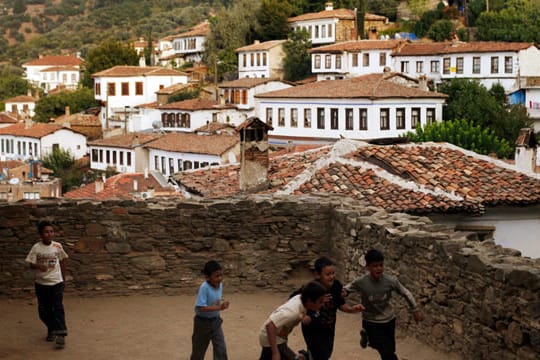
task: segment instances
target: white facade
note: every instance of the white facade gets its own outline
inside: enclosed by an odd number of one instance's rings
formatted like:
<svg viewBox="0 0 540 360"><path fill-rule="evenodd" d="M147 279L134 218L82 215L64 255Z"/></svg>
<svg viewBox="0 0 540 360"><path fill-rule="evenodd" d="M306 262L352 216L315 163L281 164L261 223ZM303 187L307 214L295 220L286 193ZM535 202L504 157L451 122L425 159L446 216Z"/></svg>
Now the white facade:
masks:
<svg viewBox="0 0 540 360"><path fill-rule="evenodd" d="M5 100L5 107L6 111L10 112L10 113L24 116L26 115L31 118L35 115L35 105L36 99L32 99L22 100L17 100L19 97L16 98Z"/></svg>
<svg viewBox="0 0 540 360"><path fill-rule="evenodd" d="M192 36L182 36L172 39L172 49L174 50L174 54L180 55L184 62L200 62L202 59L202 55L204 52L204 44L206 40L206 36L202 35L196 35ZM182 65L181 63L176 65Z"/></svg>
<svg viewBox="0 0 540 360"><path fill-rule="evenodd" d="M294 86L289 83L277 80L267 79L244 78L228 82L225 82L219 85L219 95L225 105L234 105L240 110L245 111L246 116L242 121L249 117L259 113L258 107L259 103L255 97L256 95L268 92L290 88Z"/></svg>
<svg viewBox="0 0 540 360"><path fill-rule="evenodd" d="M102 146L95 146L89 145L90 161L90 165L91 169L106 171L108 167L114 168L121 173L133 173L137 172L136 167L136 153L134 148L126 148Z"/></svg>
<svg viewBox="0 0 540 360"><path fill-rule="evenodd" d="M52 152L55 147L58 147L69 151L73 155L75 159L79 159L83 157L87 154L87 148L86 137L82 134L74 132L67 128L63 128L53 133L45 136L41 138L42 155L46 155Z"/></svg>
<svg viewBox="0 0 540 360"><path fill-rule="evenodd" d="M237 49L238 57L238 78L283 78L283 60L285 56L283 49L283 45L287 40L275 40L261 43L257 41L252 45L247 46Z"/></svg>
<svg viewBox="0 0 540 360"><path fill-rule="evenodd" d="M220 108L217 107L214 109L195 110L191 111L178 109L160 109L160 118L161 130L168 131L193 132L197 129L211 122L228 123L235 126L240 124L246 119L248 115L233 108Z"/></svg>
<svg viewBox="0 0 540 360"><path fill-rule="evenodd" d="M76 89L80 80L80 64L82 60L74 56L53 56L44 56L32 61L26 63L21 66L25 69L25 79L36 86L40 87L47 92L58 87L64 87L70 89Z"/></svg>
<svg viewBox="0 0 540 360"><path fill-rule="evenodd" d="M299 138L335 140L341 137L364 140L399 136L414 130L413 122L420 122L423 127L428 121L428 113L431 121L441 121L444 99L384 99L379 100L361 99L270 99L260 98L260 109L257 116L268 124L272 125L274 129L268 133L272 136ZM403 126L398 126L398 116Z"/></svg>
<svg viewBox="0 0 540 360"><path fill-rule="evenodd" d="M76 89L80 80L80 72L78 68L73 68L52 67L41 70L40 74L41 78L40 81L40 85L46 92L60 87L64 87L68 89Z"/></svg>
<svg viewBox="0 0 540 360"><path fill-rule="evenodd" d="M215 166L223 164L222 158L218 155L201 154L167 151L155 149L149 149L149 157L150 169L161 172L164 176L169 176L177 172L200 168L208 166ZM237 162L233 151L231 150L228 155L229 161L231 163Z"/></svg>

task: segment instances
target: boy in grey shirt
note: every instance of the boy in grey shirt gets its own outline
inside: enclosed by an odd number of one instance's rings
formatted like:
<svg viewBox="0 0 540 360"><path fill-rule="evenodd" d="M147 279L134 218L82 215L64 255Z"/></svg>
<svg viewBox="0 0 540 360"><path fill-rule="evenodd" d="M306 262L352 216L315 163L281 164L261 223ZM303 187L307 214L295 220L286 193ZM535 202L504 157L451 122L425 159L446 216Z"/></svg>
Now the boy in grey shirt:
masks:
<svg viewBox="0 0 540 360"><path fill-rule="evenodd" d="M398 360L395 351L395 314L390 302L392 290L396 292L405 298L412 312L414 318L417 322L422 320L423 316L417 307L416 303L411 293L400 283L398 279L390 275L384 274L384 257L381 251L375 250L369 250L365 255L366 267L369 273L362 276L356 279L346 286L346 290L350 292L359 292L365 309L363 313L363 317L360 343L362 347L366 347L369 341L370 346L378 351L382 360Z"/></svg>

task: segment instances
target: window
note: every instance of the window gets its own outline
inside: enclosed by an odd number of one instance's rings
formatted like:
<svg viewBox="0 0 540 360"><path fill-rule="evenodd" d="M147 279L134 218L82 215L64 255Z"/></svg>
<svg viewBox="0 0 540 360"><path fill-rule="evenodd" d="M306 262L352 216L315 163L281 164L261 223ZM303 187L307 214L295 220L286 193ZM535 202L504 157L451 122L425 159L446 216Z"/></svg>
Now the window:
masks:
<svg viewBox="0 0 540 360"><path fill-rule="evenodd" d="M304 109L304 127L307 128L311 128L311 109Z"/></svg>
<svg viewBox="0 0 540 360"><path fill-rule="evenodd" d="M439 61L437 60L432 60L430 63L430 72L433 73L439 73Z"/></svg>
<svg viewBox="0 0 540 360"><path fill-rule="evenodd" d="M64 84L67 83L67 74L62 74L62 81Z"/></svg>
<svg viewBox="0 0 540 360"><path fill-rule="evenodd" d="M256 56L257 66L260 66L261 62L261 58L260 53L257 53Z"/></svg>
<svg viewBox="0 0 540 360"><path fill-rule="evenodd" d="M115 96L116 91L115 84L116 83L108 83L107 86L107 90L108 90L107 94L110 96Z"/></svg>
<svg viewBox="0 0 540 360"><path fill-rule="evenodd" d="M251 53L250 56L250 65L251 67L255 66L254 57L254 53Z"/></svg>
<svg viewBox="0 0 540 360"><path fill-rule="evenodd" d="M112 164L114 164L114 166L117 162L117 153L116 151L112 151Z"/></svg>
<svg viewBox="0 0 540 360"><path fill-rule="evenodd" d="M143 95L143 83L141 82L136 82L135 85L135 95Z"/></svg>
<svg viewBox="0 0 540 360"><path fill-rule="evenodd" d="M101 84L100 83L96 83L95 86L95 94L97 95L101 95L101 86L100 86Z"/></svg>
<svg viewBox="0 0 540 360"><path fill-rule="evenodd" d="M315 25L314 30L315 34L314 35L315 38L319 38L319 26L317 25Z"/></svg>
<svg viewBox="0 0 540 360"><path fill-rule="evenodd" d="M92 149L92 162L98 162L98 153L97 149Z"/></svg>
<svg viewBox="0 0 540 360"><path fill-rule="evenodd" d="M352 66L354 67L358 67L358 58L359 54L357 53L353 53L352 56Z"/></svg>
<svg viewBox="0 0 540 360"><path fill-rule="evenodd" d="M182 164L183 160L182 159L178 159L177 162L178 171L182 171Z"/></svg>
<svg viewBox="0 0 540 360"><path fill-rule="evenodd" d="M23 197L24 199L29 200L40 199L40 193L38 192L24 192Z"/></svg>
<svg viewBox="0 0 540 360"><path fill-rule="evenodd" d="M325 68L328 69L331 67L331 55L325 55Z"/></svg>
<svg viewBox="0 0 540 360"><path fill-rule="evenodd" d="M329 24L328 27L328 37L332 37L333 35L333 24Z"/></svg>
<svg viewBox="0 0 540 360"><path fill-rule="evenodd" d="M77 82L76 77L76 75L75 74L71 74L71 81L72 83L76 83Z"/></svg>
<svg viewBox="0 0 540 360"><path fill-rule="evenodd" d="M353 109L349 108L345 109L346 124L345 125L346 130L353 130Z"/></svg>
<svg viewBox="0 0 540 360"><path fill-rule="evenodd" d="M267 64L267 53L263 53L262 56L263 64L261 65L266 66Z"/></svg>
<svg viewBox="0 0 540 360"><path fill-rule="evenodd" d="M323 108L317 108L317 128L320 129L324 129L325 127L325 109Z"/></svg>
<svg viewBox="0 0 540 360"><path fill-rule="evenodd" d="M166 164L166 159L163 155L161 158L161 165L160 163L161 169L161 173L165 174Z"/></svg>
<svg viewBox="0 0 540 360"><path fill-rule="evenodd" d="M103 163L103 158L104 160L103 155L103 150L99 150L99 162Z"/></svg>
<svg viewBox="0 0 540 360"><path fill-rule="evenodd" d="M419 74L423 73L423 61L417 61L416 64L416 73L420 73Z"/></svg>
<svg viewBox="0 0 540 360"><path fill-rule="evenodd" d="M364 53L363 56L363 65L364 67L368 67L370 64L370 62L369 53Z"/></svg>
<svg viewBox="0 0 540 360"><path fill-rule="evenodd" d="M273 109L271 108L266 108L266 124L272 126L272 121Z"/></svg>
<svg viewBox="0 0 540 360"><path fill-rule="evenodd" d="M246 67L247 65L247 54L244 53L242 59L243 59L242 63L243 61L243 67Z"/></svg>
<svg viewBox="0 0 540 360"><path fill-rule="evenodd" d="M322 38L326 38L326 25L322 25L321 28L321 36Z"/></svg>
<svg viewBox="0 0 540 360"><path fill-rule="evenodd" d="M444 58L443 61L443 74L450 74L450 63L451 59L449 58Z"/></svg>
<svg viewBox="0 0 540 360"><path fill-rule="evenodd" d="M404 73L408 73L409 71L409 61L401 61L401 72Z"/></svg>
<svg viewBox="0 0 540 360"><path fill-rule="evenodd" d="M298 110L297 108L293 108L292 110L291 108L290 117L291 117L290 122L290 126L293 127L298 127Z"/></svg>
<svg viewBox="0 0 540 360"><path fill-rule="evenodd" d="M127 152L126 155L126 160L127 160L126 162L127 166L131 166L131 152Z"/></svg>
<svg viewBox="0 0 540 360"><path fill-rule="evenodd" d="M119 154L119 163L120 165L124 165L124 151L120 151Z"/></svg>
<svg viewBox="0 0 540 360"><path fill-rule="evenodd" d="M247 104L248 100L247 99L247 90L245 89L244 88L241 92L241 104Z"/></svg>
<svg viewBox="0 0 540 360"><path fill-rule="evenodd" d="M278 108L278 126L285 126L285 109L283 108Z"/></svg>
<svg viewBox="0 0 540 360"><path fill-rule="evenodd" d="M411 125L412 129L416 129L417 126L421 124L420 113L420 108L412 108L411 113Z"/></svg>
<svg viewBox="0 0 540 360"><path fill-rule="evenodd" d="M122 82L121 85L121 95L124 96L129 96L129 83L127 82Z"/></svg>
<svg viewBox="0 0 540 360"><path fill-rule="evenodd" d="M108 150L107 149L105 153L106 155L106 164L110 164L110 151Z"/></svg>
<svg viewBox="0 0 540 360"><path fill-rule="evenodd" d="M382 52L380 53L379 54L379 65L382 66L386 66L386 53Z"/></svg>
<svg viewBox="0 0 540 360"><path fill-rule="evenodd" d="M513 71L513 61L512 56L506 56L504 62L505 60L505 73L512 73Z"/></svg>
<svg viewBox="0 0 540 360"><path fill-rule="evenodd" d="M464 61L463 57L459 57L457 58L456 59L456 74L463 74L464 66Z"/></svg>
<svg viewBox="0 0 540 360"><path fill-rule="evenodd" d="M321 65L321 56L319 55L315 55L314 62L314 68L316 69L320 69Z"/></svg>
<svg viewBox="0 0 540 360"><path fill-rule="evenodd" d="M387 108L382 108L384 109L380 109L380 129L383 130L389 130L390 126L389 125L389 109Z"/></svg>
<svg viewBox="0 0 540 360"><path fill-rule="evenodd" d="M169 175L174 173L174 159L172 158L167 159L169 160L169 167L168 171Z"/></svg>
<svg viewBox="0 0 540 360"><path fill-rule="evenodd" d="M363 108L359 109L359 129L362 130L368 130L368 122L367 109Z"/></svg>
<svg viewBox="0 0 540 360"><path fill-rule="evenodd" d="M499 58L495 56L493 57L491 57L491 73L493 74L497 74L499 71Z"/></svg>
<svg viewBox="0 0 540 360"><path fill-rule="evenodd" d="M427 124L431 124L435 123L435 108L427 108L426 113L426 118Z"/></svg>
<svg viewBox="0 0 540 360"><path fill-rule="evenodd" d="M405 108L397 108L396 111L396 128L399 129L405 129Z"/></svg>
<svg viewBox="0 0 540 360"><path fill-rule="evenodd" d="M481 66L480 57L473 57L473 73L475 74L479 74L481 71Z"/></svg>
<svg viewBox="0 0 540 360"><path fill-rule="evenodd" d="M342 59L341 55L336 55L336 66L335 64L336 69L341 69Z"/></svg>
<svg viewBox="0 0 540 360"><path fill-rule="evenodd" d="M334 130L339 128L339 124L338 109L336 108L332 108L331 110L330 108L331 122L331 129L335 129Z"/></svg>

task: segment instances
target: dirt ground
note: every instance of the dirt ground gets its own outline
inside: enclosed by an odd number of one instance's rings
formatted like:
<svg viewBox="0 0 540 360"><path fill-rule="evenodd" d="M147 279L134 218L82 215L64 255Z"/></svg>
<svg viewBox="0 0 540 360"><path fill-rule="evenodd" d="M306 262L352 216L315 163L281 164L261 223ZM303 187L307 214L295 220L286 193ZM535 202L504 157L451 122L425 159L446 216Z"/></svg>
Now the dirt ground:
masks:
<svg viewBox="0 0 540 360"><path fill-rule="evenodd" d="M45 341L46 330L38 318L35 299L17 300L0 300L0 335L0 359L20 360L37 359L73 360L158 359L189 359L191 339L194 296L140 296L85 298L70 298L67 293L64 301L69 332L64 349L55 349L54 344ZM230 308L222 312L224 330L230 360L257 360L260 352L257 335L260 327L270 312L287 298L286 294L258 292L247 294L231 294L225 298L231 302ZM360 315L340 313L337 323L337 331L333 360L361 359L366 360L375 360L379 358L373 350L360 348L358 344ZM413 339L398 335L398 354L401 360L460 360L457 356L437 352ZM305 348L300 329L296 327L288 341L293 349ZM212 359L210 347L205 359Z"/></svg>

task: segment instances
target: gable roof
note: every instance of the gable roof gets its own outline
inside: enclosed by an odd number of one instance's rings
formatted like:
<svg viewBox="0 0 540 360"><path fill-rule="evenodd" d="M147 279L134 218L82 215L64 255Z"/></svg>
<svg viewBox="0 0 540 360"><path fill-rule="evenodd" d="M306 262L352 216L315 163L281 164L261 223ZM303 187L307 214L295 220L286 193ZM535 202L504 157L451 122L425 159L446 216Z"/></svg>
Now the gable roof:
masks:
<svg viewBox="0 0 540 360"><path fill-rule="evenodd" d="M410 42L401 47L396 49L393 54L395 56L403 56L440 55L458 53L469 53L492 52L517 52L528 48L535 45L533 43L517 42L508 42L487 41L483 42L459 42L455 43L449 42Z"/></svg>
<svg viewBox="0 0 540 360"><path fill-rule="evenodd" d="M158 138L164 135L160 133L152 133L130 132L130 133L114 136L108 138L100 139L88 142L88 146L116 147L123 148L133 149L137 147L141 146Z"/></svg>
<svg viewBox="0 0 540 360"><path fill-rule="evenodd" d="M118 174L107 179L103 185L103 190L96 193L96 183L91 183L74 190L67 192L62 196L72 199L86 199L101 200L120 199L129 200L138 198L142 199L142 193L153 190L154 197L161 196L172 196L181 197L182 195L171 186L164 187L160 183L152 174L146 176L142 173L132 173L130 174Z"/></svg>
<svg viewBox="0 0 540 360"><path fill-rule="evenodd" d="M219 84L219 88L253 88L257 86L266 84L272 82L281 82L289 84L288 82L281 80L277 78L241 78L235 80L223 82Z"/></svg>
<svg viewBox="0 0 540 360"><path fill-rule="evenodd" d="M18 119L10 115L9 113L5 112L0 112L0 124L14 124L18 122Z"/></svg>
<svg viewBox="0 0 540 360"><path fill-rule="evenodd" d="M3 100L4 103L30 103L35 102L39 99L37 99L31 96L25 95L20 95L14 97Z"/></svg>
<svg viewBox="0 0 540 360"><path fill-rule="evenodd" d="M67 71L80 71L80 69L78 67L74 66L51 66L53 67L48 67L41 70L41 72L48 72Z"/></svg>
<svg viewBox="0 0 540 360"><path fill-rule="evenodd" d="M205 110L209 110L214 109L219 104L215 101L210 99L198 98L192 98L194 99L189 99L170 103L159 106L156 108L163 110L184 110L188 111Z"/></svg>
<svg viewBox="0 0 540 360"><path fill-rule="evenodd" d="M343 99L350 98L367 98L371 99L382 98L438 98L443 99L448 96L441 93L423 90L399 84L390 80L394 77L399 76L394 73L379 73L377 74L371 74L353 78L340 80L328 80L305 84L290 88L254 95L258 98L306 98L315 99L330 98L335 99L339 98Z"/></svg>
<svg viewBox="0 0 540 360"><path fill-rule="evenodd" d="M295 17L288 18L288 23L303 21L323 19L333 18L351 20L355 20L355 14L354 10L344 9L335 9L333 10L324 10L319 12L303 14Z"/></svg>
<svg viewBox="0 0 540 360"><path fill-rule="evenodd" d="M79 132L62 126L57 124L51 123L34 123L29 127L24 123L18 123L13 125L2 128L0 128L0 135L9 135L14 136L35 138L39 139L45 136L56 132L56 131L64 129L70 131L74 133L80 134Z"/></svg>
<svg viewBox="0 0 540 360"><path fill-rule="evenodd" d="M354 198L393 212L424 213L450 213L463 212L477 214L492 206L509 205L516 206L540 203L540 180L517 171L507 163L468 151L446 143L405 144L388 146L371 145L360 141L342 140L334 145L299 153L270 158L269 174L270 188L264 192L282 194L332 193ZM175 174L175 179L187 190L203 197L218 197L229 196L239 192L239 165L230 165L201 171Z"/></svg>
<svg viewBox="0 0 540 360"><path fill-rule="evenodd" d="M352 52L357 52L369 50L386 50L395 49L407 43L407 40L402 39L398 40L392 39L394 40L357 40L341 42L329 45L313 48L308 51L310 53L331 53Z"/></svg>
<svg viewBox="0 0 540 360"><path fill-rule="evenodd" d="M200 135L192 133L188 133L172 132L164 135L160 138L146 144L145 147L152 149L174 152L190 153L195 154L203 154L220 156L233 147L239 142L239 136L219 135Z"/></svg>
<svg viewBox="0 0 540 360"><path fill-rule="evenodd" d="M244 46L236 49L235 51L237 52L256 51L269 50L286 42L288 41L286 40L270 40L272 41L260 42L256 41L256 42L250 45Z"/></svg>
<svg viewBox="0 0 540 360"><path fill-rule="evenodd" d="M92 74L92 77L121 77L144 76L181 76L186 74L179 71L171 69L160 67L154 67L150 66L144 67L134 66L120 65Z"/></svg>
<svg viewBox="0 0 540 360"><path fill-rule="evenodd" d="M53 55L46 55L44 56L26 63L22 64L23 68L25 66L81 66L82 60L75 56Z"/></svg>

